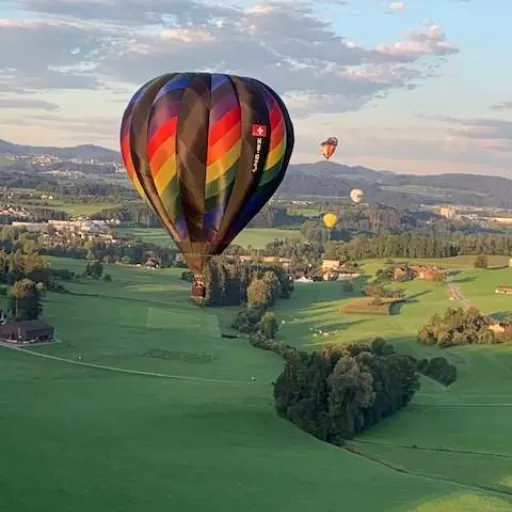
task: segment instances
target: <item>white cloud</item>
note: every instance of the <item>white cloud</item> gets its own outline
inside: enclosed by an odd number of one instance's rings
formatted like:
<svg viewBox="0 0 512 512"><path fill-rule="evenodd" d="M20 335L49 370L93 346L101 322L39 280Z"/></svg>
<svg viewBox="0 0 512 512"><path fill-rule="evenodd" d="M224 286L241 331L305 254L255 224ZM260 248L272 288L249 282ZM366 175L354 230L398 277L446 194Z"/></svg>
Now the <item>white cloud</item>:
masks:
<svg viewBox="0 0 512 512"><path fill-rule="evenodd" d="M405 3L400 1L394 1L396 2L391 2L389 5L389 9L393 10L394 11L402 10L406 8Z"/></svg>
<svg viewBox="0 0 512 512"><path fill-rule="evenodd" d="M244 9L227 4L206 3L195 0L152 0L150 9L146 0L23 0L22 5L43 17L37 22L11 24L0 28L0 43L6 42L17 50L10 56L0 55L0 68L4 68L4 78L0 78L0 88L8 82L20 89L80 88L89 89L110 87L112 83L127 84L134 88L152 77L167 71L190 69L227 72L258 77L283 94L304 95L304 105L315 94L315 108L322 110L334 108L341 112L359 108L374 98L384 97L389 90L416 87L419 80L434 77L427 72L435 63L422 63L422 58L434 58L457 51L454 45L448 42L440 28L434 25L423 31L411 30L405 42L382 44L375 48L365 48L335 32L329 19L316 16L314 10L305 3L269 2L254 4ZM46 21L49 14L55 22ZM28 53L27 48L38 49Z"/></svg>
<svg viewBox="0 0 512 512"><path fill-rule="evenodd" d="M499 110L497 111L506 110L512 110L512 101L503 101L501 102L493 105L490 107L494 110Z"/></svg>
<svg viewBox="0 0 512 512"><path fill-rule="evenodd" d="M391 56L406 60L413 60L423 56L442 56L456 53L459 51L456 45L452 42L448 40L444 32L439 25L431 24L422 30L411 29L407 33L405 41L390 44L384 43L377 45L377 51L384 55Z"/></svg>
<svg viewBox="0 0 512 512"><path fill-rule="evenodd" d="M0 97L0 110L11 109L34 109L39 110L54 111L59 109L59 105L43 100L39 99L14 97Z"/></svg>
<svg viewBox="0 0 512 512"><path fill-rule="evenodd" d="M280 1L261 2L244 8L223 2L192 0L53 0L20 0L19 4L30 11L23 22L6 20L0 23L0 46L10 50L0 52L0 93L11 92L9 96L1 96L0 105L8 105L11 121L19 108L51 109L57 95L48 97L48 105L34 93L49 90L75 89L89 92L102 89L123 90L115 96L121 110L131 91L147 80L161 73L178 70L218 71L258 77L282 94L294 117L316 136L316 120L322 113L335 114L352 112L377 103L393 91L418 88L424 80L436 79L446 58L459 50L439 26L431 22L418 30L408 30L404 41L385 42L373 47L361 44L334 30L333 19L319 11L320 4L345 4L344 0ZM115 110L102 112L107 118L72 116L69 106L73 100L68 99L68 111L63 115L33 116L35 123L44 128L45 134L63 132L80 141L116 139L118 128ZM403 9L403 2L387 2L388 9L396 11Z"/></svg>

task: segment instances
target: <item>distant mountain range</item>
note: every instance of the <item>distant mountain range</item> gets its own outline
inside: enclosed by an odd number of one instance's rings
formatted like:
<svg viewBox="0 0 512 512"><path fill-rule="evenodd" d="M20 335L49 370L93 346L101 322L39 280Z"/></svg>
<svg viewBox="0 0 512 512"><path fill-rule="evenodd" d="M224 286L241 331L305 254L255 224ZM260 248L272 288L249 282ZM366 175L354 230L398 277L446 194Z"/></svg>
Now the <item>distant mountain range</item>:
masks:
<svg viewBox="0 0 512 512"><path fill-rule="evenodd" d="M423 176L396 173L389 171L377 171L359 166L351 167L328 162L318 162L310 164L298 164L290 167L292 172L288 172L279 190L281 195L300 196L348 197L352 188L363 188L367 200L391 204L416 205L420 203L429 204L438 204L442 203L472 206L485 206L501 208L512 208L512 180L502 177L466 174L446 174Z"/></svg>
<svg viewBox="0 0 512 512"><path fill-rule="evenodd" d="M52 147L20 145L16 144L0 139L0 154L9 154L19 156L27 156L50 155L63 159L70 159L75 158L87 160L92 159L96 159L115 162L120 162L120 156L119 152L98 146L92 145L82 145L64 148L60 147Z"/></svg>
<svg viewBox="0 0 512 512"><path fill-rule="evenodd" d="M390 171L379 171L359 166L352 167L325 161L315 163L291 165L284 181L279 190L279 194L285 196L303 196L348 197L352 188L363 188L368 200L392 204L416 205L420 203L433 204L445 203L476 206L490 206L502 208L512 208L512 180L500 177L463 174L442 174L434 176L423 176L400 174ZM53 147L39 147L14 144L0 139L0 156L8 154L22 156L52 155L65 160L75 158L86 160L94 159L99 161L120 163L120 153L116 151L93 145L83 145L65 148Z"/></svg>

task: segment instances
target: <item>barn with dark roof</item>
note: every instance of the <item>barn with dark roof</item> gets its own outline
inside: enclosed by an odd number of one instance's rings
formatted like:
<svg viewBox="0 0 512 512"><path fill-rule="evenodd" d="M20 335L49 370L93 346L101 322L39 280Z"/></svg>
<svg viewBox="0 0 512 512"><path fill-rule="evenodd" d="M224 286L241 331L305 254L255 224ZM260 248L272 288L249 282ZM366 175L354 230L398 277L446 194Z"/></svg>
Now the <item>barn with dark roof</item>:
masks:
<svg viewBox="0 0 512 512"><path fill-rule="evenodd" d="M3 341L7 341L16 343L39 342L46 342L53 341L54 335L54 327L40 320L28 320L26 321L10 322L0 325L0 339Z"/></svg>

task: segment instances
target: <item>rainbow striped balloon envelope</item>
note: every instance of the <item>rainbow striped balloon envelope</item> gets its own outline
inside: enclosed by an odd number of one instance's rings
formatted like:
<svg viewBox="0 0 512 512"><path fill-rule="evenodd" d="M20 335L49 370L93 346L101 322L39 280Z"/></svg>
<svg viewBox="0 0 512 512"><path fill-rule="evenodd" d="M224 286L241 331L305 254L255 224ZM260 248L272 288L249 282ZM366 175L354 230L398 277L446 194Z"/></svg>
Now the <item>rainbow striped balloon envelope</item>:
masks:
<svg viewBox="0 0 512 512"><path fill-rule="evenodd" d="M283 101L272 89L256 79L222 74L194 73L174 73L162 75L148 82L134 94L124 113L121 129L121 153L128 174L134 186L152 208L181 251L189 267L197 277L201 275L210 257L220 254L261 209L275 192L283 179L292 153L294 142L293 126Z"/></svg>

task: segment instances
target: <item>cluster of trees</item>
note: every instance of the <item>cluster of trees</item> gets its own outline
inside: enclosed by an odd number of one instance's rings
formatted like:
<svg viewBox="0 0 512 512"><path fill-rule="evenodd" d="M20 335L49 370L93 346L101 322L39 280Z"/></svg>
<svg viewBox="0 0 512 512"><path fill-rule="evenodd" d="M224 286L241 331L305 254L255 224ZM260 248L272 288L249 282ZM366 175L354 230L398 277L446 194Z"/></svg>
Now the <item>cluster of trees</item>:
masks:
<svg viewBox="0 0 512 512"><path fill-rule="evenodd" d="M83 277L89 277L98 280L102 278L107 282L111 282L112 280L111 274L107 273L104 273L104 267L100 260L93 260L87 262L85 269L83 273Z"/></svg>
<svg viewBox="0 0 512 512"><path fill-rule="evenodd" d="M247 308L239 313L232 325L232 327L242 333L249 335L249 341L252 346L264 350L271 351L285 359L295 352L295 348L281 341L276 341L276 336L279 329L279 323L274 313L267 311L265 307L257 307Z"/></svg>
<svg viewBox="0 0 512 512"><path fill-rule="evenodd" d="M457 378L457 368L448 362L446 358L442 357L436 357L431 359L423 359L418 362L418 371L427 376L434 379L447 386L453 383Z"/></svg>
<svg viewBox="0 0 512 512"><path fill-rule="evenodd" d="M9 299L9 305L8 309L13 319L17 321L32 320L38 319L43 310L42 300L45 290L41 283L36 283L27 277L14 282L11 291Z"/></svg>
<svg viewBox="0 0 512 512"><path fill-rule="evenodd" d="M473 263L474 268L482 269L486 269L489 265L489 261L487 255L483 254L478 254L480 255L477 255Z"/></svg>
<svg viewBox="0 0 512 512"><path fill-rule="evenodd" d="M336 210L331 210L338 215L338 221L335 227L331 230L327 230L324 226L321 218L310 219L303 224L301 231L305 238L310 242L325 243L328 241L342 241L346 242L353 238L353 232L380 233L388 231L397 231L410 230L416 228L418 222L415 217L393 208L378 204L371 204L367 206L356 205Z"/></svg>
<svg viewBox="0 0 512 512"><path fill-rule="evenodd" d="M154 228L161 228L161 222L152 210L144 203L135 201L118 207L104 209L90 217L97 220L107 219L117 219L125 225L129 227Z"/></svg>
<svg viewBox="0 0 512 512"><path fill-rule="evenodd" d="M417 338L420 343L428 345L437 345L441 347L448 347L469 344L489 344L500 343L511 339L511 332L496 333L489 328L491 324L491 320L487 317L479 312L476 308L471 307L465 310L461 308L454 309L448 308L443 315L435 314L430 318L428 324L419 329Z"/></svg>
<svg viewBox="0 0 512 512"><path fill-rule="evenodd" d="M24 253L20 250L11 253L0 248L0 285L3 295L9 295L8 310L12 317L17 320L26 320L37 319L42 311L42 297L47 289L55 289L59 286L54 280L49 264L35 251Z"/></svg>
<svg viewBox="0 0 512 512"><path fill-rule="evenodd" d="M298 351L290 352L285 360L285 368L275 383L274 390L275 405L278 414L295 424L305 431L322 440L339 445L407 405L419 388L419 375L417 369L417 362L413 357L396 354L393 346L378 338L369 345L358 344L338 349L328 349L310 354Z"/></svg>
<svg viewBox="0 0 512 512"><path fill-rule="evenodd" d="M2 184L2 188L33 189L34 189L41 185L44 181L52 181L56 184L56 180L48 180L47 175L43 175L40 173L27 173L20 169L14 169L18 166L12 162L4 166L0 166L0 183Z"/></svg>
<svg viewBox="0 0 512 512"><path fill-rule="evenodd" d="M69 216L66 212L54 210L49 208L43 207L25 207L23 208L30 220L34 222L45 222L49 220L69 220ZM15 221L19 221L21 219L18 216L10 214L0 214L0 224L9 224ZM22 219L26 221L26 218Z"/></svg>
<svg viewBox="0 0 512 512"><path fill-rule="evenodd" d="M304 215L290 214L286 206L270 205L266 205L250 223L247 227L264 228L291 227L300 227L307 219Z"/></svg>
<svg viewBox="0 0 512 512"><path fill-rule="evenodd" d="M206 289L205 304L211 306L231 306L243 304L247 304L248 308L266 308L272 305L277 298L288 298L293 290L293 282L286 271L278 266L243 263L228 263L224 261L211 260L205 272L205 285Z"/></svg>
<svg viewBox="0 0 512 512"><path fill-rule="evenodd" d="M324 246L326 259L359 260L369 258L391 258L395 257L404 259L423 258L440 258L467 255L477 255L481 254L494 255L512 255L512 235L506 234L477 234L443 233L415 231L399 234L384 234L376 236L359 235L347 243L329 243Z"/></svg>
<svg viewBox="0 0 512 512"><path fill-rule="evenodd" d="M363 288L363 294L369 297L380 298L384 298L401 299L405 297L405 290L401 289L391 289L377 283L366 284Z"/></svg>
<svg viewBox="0 0 512 512"><path fill-rule="evenodd" d="M397 272L397 266L392 263L376 271L376 282L387 282L392 281L405 282L413 280L417 277L417 272L414 271L407 263L400 265L400 270L401 271Z"/></svg>
<svg viewBox="0 0 512 512"><path fill-rule="evenodd" d="M11 252L2 248L0 250L0 283L11 285L18 281L26 278L36 283L41 283L46 288L51 288L52 284L52 273L49 263L45 261L37 251L24 252L20 249Z"/></svg>
<svg viewBox="0 0 512 512"><path fill-rule="evenodd" d="M99 239L86 240L70 235L53 240L45 240L44 236L37 233L31 233L12 227L0 228L0 247L12 252L18 249L28 253L38 247L38 252L45 255L78 259L97 260L103 263L144 264L150 257L162 268L184 265L177 260L178 253L176 249L144 242L139 239L130 238L126 239L119 239L115 244Z"/></svg>
<svg viewBox="0 0 512 512"><path fill-rule="evenodd" d="M86 181L87 182L78 182L71 184L62 184L57 181L52 180L40 184L35 188L44 193L59 197L63 197L66 201L72 201L83 202L84 199L93 202L112 200L136 200L140 198L133 188L111 183Z"/></svg>

